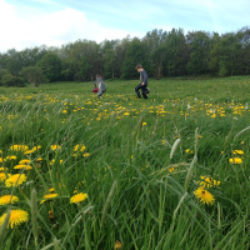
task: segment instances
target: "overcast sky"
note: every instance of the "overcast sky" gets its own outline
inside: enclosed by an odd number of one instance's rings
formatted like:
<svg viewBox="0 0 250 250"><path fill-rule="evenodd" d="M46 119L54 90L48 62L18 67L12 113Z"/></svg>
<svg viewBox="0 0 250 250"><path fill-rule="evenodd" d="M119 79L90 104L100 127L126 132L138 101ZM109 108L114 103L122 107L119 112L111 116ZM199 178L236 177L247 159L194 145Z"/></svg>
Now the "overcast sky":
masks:
<svg viewBox="0 0 250 250"><path fill-rule="evenodd" d="M0 51L3 52L11 48L22 49L42 45L53 46L57 46L80 39L89 39L100 42L106 39L121 39L128 35L142 37L149 31L155 28L167 30L174 28L182 28L186 31L202 30L205 31L215 31L222 33L236 31L243 27L250 25L250 0L143 0L48 0L0 0Z"/></svg>

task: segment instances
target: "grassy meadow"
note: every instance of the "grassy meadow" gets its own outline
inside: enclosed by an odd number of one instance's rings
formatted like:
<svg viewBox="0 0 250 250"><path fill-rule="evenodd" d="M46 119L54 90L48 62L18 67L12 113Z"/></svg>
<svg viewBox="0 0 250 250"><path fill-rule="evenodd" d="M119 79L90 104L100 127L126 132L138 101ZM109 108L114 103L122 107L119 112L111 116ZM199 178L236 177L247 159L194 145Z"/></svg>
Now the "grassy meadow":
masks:
<svg viewBox="0 0 250 250"><path fill-rule="evenodd" d="M151 92L148 100L135 98L134 88L139 81L106 81L107 92L100 101L91 91L93 83L65 83L45 84L37 88L0 88L0 249L65 249L69 250L82 249L158 249L217 249L249 249L250 203L250 77L239 77L204 79L175 79L151 80L149 88Z"/></svg>

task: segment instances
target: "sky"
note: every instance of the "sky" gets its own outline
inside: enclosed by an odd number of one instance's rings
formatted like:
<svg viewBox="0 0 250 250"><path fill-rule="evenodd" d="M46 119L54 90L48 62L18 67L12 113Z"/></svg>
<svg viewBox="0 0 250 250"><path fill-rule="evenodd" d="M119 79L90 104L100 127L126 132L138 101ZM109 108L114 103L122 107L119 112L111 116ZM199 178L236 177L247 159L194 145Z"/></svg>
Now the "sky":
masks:
<svg viewBox="0 0 250 250"><path fill-rule="evenodd" d="M18 50L44 45L49 46L60 46L81 39L93 40L100 42L106 39L121 39L127 36L142 38L147 32L156 28L169 31L173 28L182 28L184 32L200 30L205 31L215 31L221 33L236 31L245 26L250 26L250 0L143 0L38 0L0 0L0 52L4 52L10 49L14 48Z"/></svg>

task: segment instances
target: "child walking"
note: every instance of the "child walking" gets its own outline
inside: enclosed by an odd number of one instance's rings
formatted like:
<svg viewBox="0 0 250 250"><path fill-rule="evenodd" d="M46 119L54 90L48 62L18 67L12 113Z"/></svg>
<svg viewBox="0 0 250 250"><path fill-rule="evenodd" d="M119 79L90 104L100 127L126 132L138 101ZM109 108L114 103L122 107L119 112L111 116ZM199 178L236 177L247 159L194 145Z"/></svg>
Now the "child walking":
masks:
<svg viewBox="0 0 250 250"><path fill-rule="evenodd" d="M136 67L137 72L140 73L140 83L135 89L136 95L137 93L138 98L141 98L141 93L142 91L142 94L144 98L144 99L148 99L147 93L148 95L149 93L149 89L147 88L148 84L148 76L147 72L146 72L141 64L138 64ZM141 89L141 92L140 91Z"/></svg>
<svg viewBox="0 0 250 250"><path fill-rule="evenodd" d="M96 78L95 84L96 90L95 92L97 92L98 98L102 98L101 97L106 91L106 86L102 77L102 75L98 74L97 73Z"/></svg>

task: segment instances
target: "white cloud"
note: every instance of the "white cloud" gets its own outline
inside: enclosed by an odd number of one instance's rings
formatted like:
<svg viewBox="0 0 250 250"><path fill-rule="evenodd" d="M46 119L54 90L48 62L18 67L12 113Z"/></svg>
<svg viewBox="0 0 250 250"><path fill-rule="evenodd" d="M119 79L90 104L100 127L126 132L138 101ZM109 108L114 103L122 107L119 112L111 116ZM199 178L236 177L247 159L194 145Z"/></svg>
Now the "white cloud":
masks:
<svg viewBox="0 0 250 250"><path fill-rule="evenodd" d="M0 0L0 28L1 34L0 47L0 51L5 51L11 48L15 48L19 50L24 48L42 45L53 46L59 46L68 42L72 42L79 39L88 39L100 42L106 39L120 39L126 37L127 35L136 36L143 36L139 33L131 33L125 30L109 28L103 26L95 20L89 20L83 12L71 8L67 8L49 13L42 11L35 11L35 14L31 12L20 13L20 12L16 7L9 4L4 0Z"/></svg>

